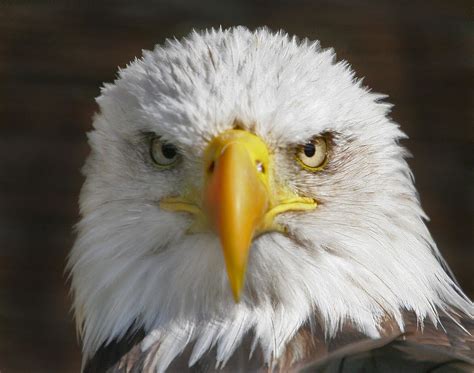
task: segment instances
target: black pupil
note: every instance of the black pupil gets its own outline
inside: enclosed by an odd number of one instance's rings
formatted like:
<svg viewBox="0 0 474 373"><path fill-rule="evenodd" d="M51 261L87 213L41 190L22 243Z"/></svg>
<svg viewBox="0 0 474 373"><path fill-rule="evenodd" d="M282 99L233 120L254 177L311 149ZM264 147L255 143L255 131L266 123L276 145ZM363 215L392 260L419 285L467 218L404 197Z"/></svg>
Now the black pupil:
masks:
<svg viewBox="0 0 474 373"><path fill-rule="evenodd" d="M308 143L304 145L304 152L305 156L310 157L314 156L316 150L314 144L310 143Z"/></svg>
<svg viewBox="0 0 474 373"><path fill-rule="evenodd" d="M170 144L163 144L161 149L162 153L165 158L170 159L174 158L176 155L177 151L174 145Z"/></svg>

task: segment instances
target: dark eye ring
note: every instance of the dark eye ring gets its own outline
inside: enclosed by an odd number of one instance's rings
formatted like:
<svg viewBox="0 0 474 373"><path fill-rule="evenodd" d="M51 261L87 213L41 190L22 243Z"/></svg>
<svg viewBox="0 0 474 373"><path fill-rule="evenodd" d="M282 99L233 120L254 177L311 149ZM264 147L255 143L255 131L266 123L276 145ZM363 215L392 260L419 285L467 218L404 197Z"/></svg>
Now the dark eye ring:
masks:
<svg viewBox="0 0 474 373"><path fill-rule="evenodd" d="M296 154L296 158L302 167L310 171L319 171L324 167L327 162L327 156L328 148L326 139L322 136L320 136L307 143L303 145L298 147Z"/></svg>
<svg viewBox="0 0 474 373"><path fill-rule="evenodd" d="M179 157L178 149L173 144L162 141L160 137L155 137L151 140L150 149L150 155L154 163L162 167L169 167L176 163Z"/></svg>

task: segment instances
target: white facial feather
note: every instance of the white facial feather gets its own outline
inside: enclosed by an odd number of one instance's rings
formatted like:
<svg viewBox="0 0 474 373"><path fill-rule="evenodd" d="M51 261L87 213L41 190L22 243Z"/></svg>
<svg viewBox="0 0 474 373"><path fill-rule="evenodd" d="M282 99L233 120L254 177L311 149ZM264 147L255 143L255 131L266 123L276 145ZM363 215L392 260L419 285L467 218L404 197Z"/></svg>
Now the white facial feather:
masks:
<svg viewBox="0 0 474 373"><path fill-rule="evenodd" d="M379 101L385 96L370 93L356 78L346 62L336 63L333 50L321 50L318 43L300 42L282 33L274 34L263 28L253 33L242 27L191 34L188 38L158 46L120 71L117 81L105 85L98 100L100 111L94 119L94 130L89 136L92 151L84 169L86 180L80 198L82 219L78 225L78 236L69 260L77 323L82 333L85 358L89 357L104 343L123 335L132 326L154 331L142 345L143 349L157 337L163 341L157 356L162 371L189 343L194 343L191 365L213 346L217 346L217 359L224 365L247 332L253 333L267 360L278 357L298 328L318 314L328 336L334 336L343 323L350 320L361 332L376 338L382 318L394 317L403 328L402 309L413 310L421 321L427 317L436 321L438 311L456 309L472 315L472 305L443 270L438 250L425 226L410 171L404 159L404 150L397 143L404 135L387 116L390 106ZM218 238L212 234L186 234L191 218L185 214L163 211L157 206L160 198L182 192L191 184L199 187L203 181L201 155L209 139L232 127L236 121L265 140L274 157L276 179L301 194L315 198L320 203L316 211L284 214L277 219L288 227L289 237L274 232L255 239L250 256L242 303L233 303ZM332 133L331 159L325 171L312 174L302 169L294 159L294 147L321 133ZM177 146L183 158L173 170L158 171L149 160L146 132L153 132Z"/></svg>

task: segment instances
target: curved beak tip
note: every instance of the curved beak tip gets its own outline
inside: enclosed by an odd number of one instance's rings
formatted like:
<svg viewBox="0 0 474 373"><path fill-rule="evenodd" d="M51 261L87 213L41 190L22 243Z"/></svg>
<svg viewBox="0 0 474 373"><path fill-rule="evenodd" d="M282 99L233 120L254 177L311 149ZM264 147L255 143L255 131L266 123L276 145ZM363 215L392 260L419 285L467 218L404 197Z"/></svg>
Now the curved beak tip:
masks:
<svg viewBox="0 0 474 373"><path fill-rule="evenodd" d="M243 287L243 281L242 284L231 284L231 287L233 298L235 302L235 303L239 303L241 298L241 291Z"/></svg>

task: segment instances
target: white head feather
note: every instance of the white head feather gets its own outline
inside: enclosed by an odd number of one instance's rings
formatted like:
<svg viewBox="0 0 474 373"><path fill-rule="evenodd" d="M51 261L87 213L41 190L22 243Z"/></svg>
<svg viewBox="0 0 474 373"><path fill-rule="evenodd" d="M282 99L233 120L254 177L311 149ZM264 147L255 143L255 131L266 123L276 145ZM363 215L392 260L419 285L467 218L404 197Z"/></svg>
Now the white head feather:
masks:
<svg viewBox="0 0 474 373"><path fill-rule="evenodd" d="M436 322L438 311L456 308L472 314L472 305L442 268L439 252L424 224L412 177L398 141L405 136L387 116L390 106L380 101L384 96L368 92L345 62L336 63L333 50L321 50L318 43L300 42L280 32L275 34L263 29L253 32L240 27L192 34L181 41L168 41L121 70L115 84L106 84L98 100L100 110L89 138L92 151L84 169L86 177L80 200L82 219L78 226L79 234L69 260L76 317L82 334L85 357L90 357L102 344L123 335L131 327L143 327L163 340L157 357L163 370L189 343L195 343L190 363L197 361L211 346L217 346L217 359L225 364L247 331L253 333L267 360L278 357L297 329L317 313L328 336L334 336L343 323L350 320L361 332L376 338L382 318L393 317L403 328L402 310L413 310L421 321L427 317ZM201 185L201 153L210 139L233 126L236 121L263 139L275 157L275 177L297 192L317 199L320 205L315 211L279 216L291 234L270 233L253 240L243 297L238 305L232 300L218 238L211 234L186 234L191 219L186 215L159 210L158 201L190 184ZM334 145L330 164L326 172L311 174L296 166L291 150L320 133L333 133ZM184 159L176 170L160 173L150 163L143 133L154 132L177 146Z"/></svg>

